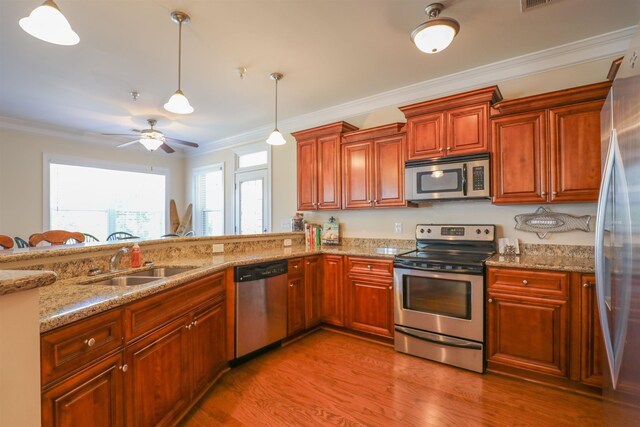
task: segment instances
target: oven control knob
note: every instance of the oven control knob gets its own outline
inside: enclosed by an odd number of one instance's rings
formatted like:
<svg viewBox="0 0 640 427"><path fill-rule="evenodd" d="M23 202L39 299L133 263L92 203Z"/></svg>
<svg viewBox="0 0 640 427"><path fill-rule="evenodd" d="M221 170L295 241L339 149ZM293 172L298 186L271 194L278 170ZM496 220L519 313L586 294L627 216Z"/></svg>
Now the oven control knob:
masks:
<svg viewBox="0 0 640 427"><path fill-rule="evenodd" d="M480 229L476 229L476 233L479 234L481 234L481 230Z"/></svg>
<svg viewBox="0 0 640 427"><path fill-rule="evenodd" d="M419 231L422 235L425 231L422 227Z"/></svg>
<svg viewBox="0 0 640 427"><path fill-rule="evenodd" d="M484 232L487 236L490 232L489 229L485 229Z"/></svg>
<svg viewBox="0 0 640 427"><path fill-rule="evenodd" d="M431 228L427 229L427 233L429 234L433 231L430 229Z"/></svg>

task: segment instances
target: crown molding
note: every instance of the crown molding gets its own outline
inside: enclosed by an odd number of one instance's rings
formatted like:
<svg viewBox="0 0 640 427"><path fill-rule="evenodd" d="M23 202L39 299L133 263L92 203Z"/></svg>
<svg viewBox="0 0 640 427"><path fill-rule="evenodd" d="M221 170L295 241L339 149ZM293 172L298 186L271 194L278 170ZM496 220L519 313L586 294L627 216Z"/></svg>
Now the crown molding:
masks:
<svg viewBox="0 0 640 427"><path fill-rule="evenodd" d="M625 53L638 25L622 29L547 49L481 66L388 91L280 121L279 128L293 131L317 126L328 123L344 120L383 109L440 97L485 86L497 84L503 81L520 78L558 69L596 61ZM201 144L200 148L186 154L188 158L246 143L264 140L272 130L272 126L268 125L229 137Z"/></svg>

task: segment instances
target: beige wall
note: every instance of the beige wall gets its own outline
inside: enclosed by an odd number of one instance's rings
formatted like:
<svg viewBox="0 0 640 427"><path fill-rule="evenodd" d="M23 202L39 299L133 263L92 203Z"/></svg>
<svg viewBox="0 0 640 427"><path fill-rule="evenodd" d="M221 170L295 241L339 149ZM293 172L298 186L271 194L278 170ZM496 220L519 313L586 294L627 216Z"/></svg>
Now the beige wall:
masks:
<svg viewBox="0 0 640 427"><path fill-rule="evenodd" d="M116 149L111 146L56 137L39 135L23 131L0 129L0 234L4 234L26 238L32 233L43 230L43 153L122 164L169 169L169 198L175 198L180 212L184 211L184 159L159 153L153 153L135 149Z"/></svg>
<svg viewBox="0 0 640 427"><path fill-rule="evenodd" d="M516 231L513 217L518 214L534 212L538 205L494 206L485 201L435 203L425 207L409 209L380 209L333 211L323 213L305 212L305 217L314 222L321 223L333 215L342 223L343 236L350 237L414 238L415 224L432 222L475 223L497 224L499 236L517 237L526 242L541 242L535 234ZM505 99L510 99L603 81L613 58L609 58L572 67L553 70L522 78L497 83ZM287 145L272 148L272 232L282 231L281 224L296 212L296 157L295 140L287 134ZM191 202L191 169L224 161L226 173L226 204L225 227L227 233L233 233L233 149L226 149L186 159L185 199ZM404 122L404 116L397 108L392 107L354 117L341 118L363 129L394 122ZM577 231L553 234L543 241L551 243L592 245L595 233ZM573 204L548 205L553 211L580 215L591 215L592 228L595 219L596 203ZM402 222L402 234L395 234L394 222Z"/></svg>

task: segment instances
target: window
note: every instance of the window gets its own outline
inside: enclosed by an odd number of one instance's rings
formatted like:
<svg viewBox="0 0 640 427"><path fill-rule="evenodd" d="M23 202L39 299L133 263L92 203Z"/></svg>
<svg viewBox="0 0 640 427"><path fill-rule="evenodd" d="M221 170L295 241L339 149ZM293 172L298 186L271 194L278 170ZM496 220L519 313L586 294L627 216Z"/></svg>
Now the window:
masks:
<svg viewBox="0 0 640 427"><path fill-rule="evenodd" d="M45 189L49 194L45 196L45 229L63 229L91 234L104 241L111 232L124 231L142 238L158 238L165 233L166 210L167 200L166 191L168 174L166 170L146 172L127 165L117 169L87 160L73 159L53 159L45 157Z"/></svg>
<svg viewBox="0 0 640 427"><path fill-rule="evenodd" d="M215 166L194 169L193 173L194 189L194 230L197 235L207 236L224 234L224 168L223 164L216 164Z"/></svg>
<svg viewBox="0 0 640 427"><path fill-rule="evenodd" d="M270 193L270 148L263 143L247 147L243 147L235 151L236 164L235 179L235 234L258 234L270 231L270 208L271 204Z"/></svg>

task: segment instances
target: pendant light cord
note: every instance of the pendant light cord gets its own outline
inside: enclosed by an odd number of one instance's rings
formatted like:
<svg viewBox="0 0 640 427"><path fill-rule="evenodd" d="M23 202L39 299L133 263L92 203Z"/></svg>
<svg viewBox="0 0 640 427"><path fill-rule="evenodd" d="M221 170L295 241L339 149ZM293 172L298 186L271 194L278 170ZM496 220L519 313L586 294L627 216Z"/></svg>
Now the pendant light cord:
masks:
<svg viewBox="0 0 640 427"><path fill-rule="evenodd" d="M183 22L181 18L179 21L179 45L178 52L179 56L178 63L178 90L181 91L181 42L182 24Z"/></svg>
<svg viewBox="0 0 640 427"><path fill-rule="evenodd" d="M278 130L278 84L278 79L276 79L275 82L275 130Z"/></svg>

